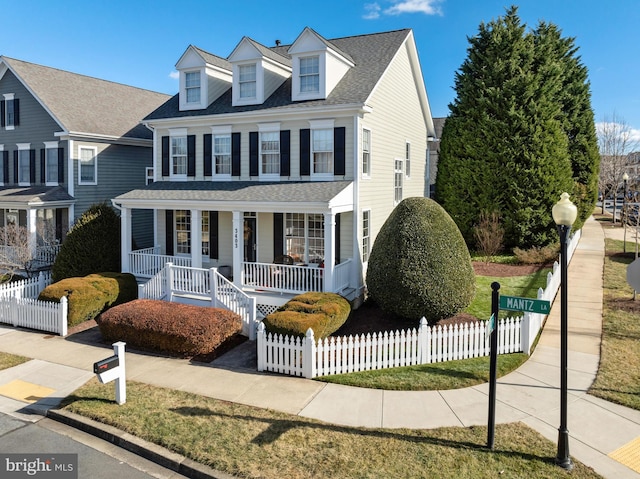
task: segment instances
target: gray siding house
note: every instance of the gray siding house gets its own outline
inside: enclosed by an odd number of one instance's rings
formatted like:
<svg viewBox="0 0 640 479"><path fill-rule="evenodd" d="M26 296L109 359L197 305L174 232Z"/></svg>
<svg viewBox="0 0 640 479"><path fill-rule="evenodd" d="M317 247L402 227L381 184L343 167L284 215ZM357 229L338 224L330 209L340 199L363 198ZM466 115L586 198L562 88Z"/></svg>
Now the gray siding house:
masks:
<svg viewBox="0 0 640 479"><path fill-rule="evenodd" d="M147 184L147 168L152 167L152 132L139 121L166 101L170 96L0 56L0 228L13 224L26 227L35 243L61 242L74 221L92 204L109 200L122 193ZM153 235L150 215L141 214L133 230L132 241L141 246L152 244Z"/></svg>

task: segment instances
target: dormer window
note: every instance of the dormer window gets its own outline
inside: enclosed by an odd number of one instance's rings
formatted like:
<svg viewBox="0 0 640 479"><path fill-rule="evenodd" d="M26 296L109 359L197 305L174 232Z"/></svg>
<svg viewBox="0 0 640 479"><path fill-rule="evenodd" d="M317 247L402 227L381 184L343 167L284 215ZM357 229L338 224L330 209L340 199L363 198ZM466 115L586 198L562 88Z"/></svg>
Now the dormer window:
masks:
<svg viewBox="0 0 640 479"><path fill-rule="evenodd" d="M308 93L310 92L315 93L319 92L320 84L319 57L317 56L313 56L307 57L300 58L300 93Z"/></svg>
<svg viewBox="0 0 640 479"><path fill-rule="evenodd" d="M201 85L200 72L185 72L185 83L186 99L187 103L194 104L200 104L201 100Z"/></svg>
<svg viewBox="0 0 640 479"><path fill-rule="evenodd" d="M240 97L242 99L252 99L256 98L257 87L256 64L251 64L247 65L239 65L239 75Z"/></svg>

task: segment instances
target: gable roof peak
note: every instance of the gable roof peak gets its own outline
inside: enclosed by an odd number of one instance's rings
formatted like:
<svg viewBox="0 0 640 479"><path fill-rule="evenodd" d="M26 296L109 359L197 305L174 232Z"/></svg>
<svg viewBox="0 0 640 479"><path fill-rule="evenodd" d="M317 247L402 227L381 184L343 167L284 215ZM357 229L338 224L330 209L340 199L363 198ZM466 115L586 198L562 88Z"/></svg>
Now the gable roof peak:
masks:
<svg viewBox="0 0 640 479"><path fill-rule="evenodd" d="M228 61L233 61L232 58L238 50L243 44L250 44L257 52L261 56L290 68L292 64L290 57L284 55L279 52L267 47L247 36L243 36L242 38L231 53L227 58Z"/></svg>

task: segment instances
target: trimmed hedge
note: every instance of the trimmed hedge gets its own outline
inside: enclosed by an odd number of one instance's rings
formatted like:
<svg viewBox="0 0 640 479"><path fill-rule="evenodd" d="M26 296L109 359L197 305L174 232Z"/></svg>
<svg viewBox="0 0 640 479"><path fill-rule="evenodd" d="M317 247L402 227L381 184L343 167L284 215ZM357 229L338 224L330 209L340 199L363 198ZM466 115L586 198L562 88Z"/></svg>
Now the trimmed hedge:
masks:
<svg viewBox="0 0 640 479"><path fill-rule="evenodd" d="M443 208L431 199L414 197L405 199L397 205L383 225L374 242L369 259L366 279L369 297L385 311L412 321L417 320L423 316L432 324L460 312L470 304L475 294L475 276L469 252L462 236L455 223Z"/></svg>
<svg viewBox="0 0 640 479"><path fill-rule="evenodd" d="M348 319L351 309L349 302L340 295L333 293L309 292L297 296L293 298L275 312L268 315L263 321L268 331L280 334L298 336L304 336L309 328L313 330L315 338L325 338L340 328Z"/></svg>
<svg viewBox="0 0 640 479"><path fill-rule="evenodd" d="M242 331L242 324L240 316L225 309L194 306L157 300L139 299L114 307L103 313L96 320L103 337L108 341L123 341L136 348L186 357L211 353L228 339Z"/></svg>
<svg viewBox="0 0 640 479"><path fill-rule="evenodd" d="M94 319L102 312L111 307L137 298L137 283L134 275L127 273L100 273L78 278L68 278L49 285L39 294L38 299L44 301L60 302L61 297L67 296L68 302L68 326L74 326L88 320Z"/></svg>

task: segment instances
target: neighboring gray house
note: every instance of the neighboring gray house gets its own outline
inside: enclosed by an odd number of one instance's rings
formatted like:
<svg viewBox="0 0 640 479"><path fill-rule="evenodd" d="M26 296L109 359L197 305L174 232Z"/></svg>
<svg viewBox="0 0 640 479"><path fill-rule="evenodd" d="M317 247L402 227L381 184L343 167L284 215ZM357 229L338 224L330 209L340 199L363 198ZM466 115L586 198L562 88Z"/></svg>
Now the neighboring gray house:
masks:
<svg viewBox="0 0 640 479"><path fill-rule="evenodd" d="M153 210L157 263L170 261L196 268L220 267L242 291L259 295L258 308L268 292L284 303L288 294L311 290L338 292L351 299L364 297L367 261L377 234L394 207L405 197L424 196L428 188L426 162L428 137L436 137L413 33L409 29L366 35L329 39L306 27L292 44L267 47L245 36L226 59L190 45L175 65L180 75L179 93L142 121L154 132L153 184L118 196L113 201L120 207L123 230L122 267L141 276L154 274L149 253L133 253L127 246L132 212Z"/></svg>
<svg viewBox="0 0 640 479"><path fill-rule="evenodd" d="M0 58L0 228L12 223L27 227L34 242L50 242L52 234L59 243L73 223L91 204L108 200L122 193L147 184L147 168L152 167L152 132L139 121L170 98L166 95L1 56ZM142 215L133 230L133 241L140 246L151 245L153 238L149 217L146 226Z"/></svg>

